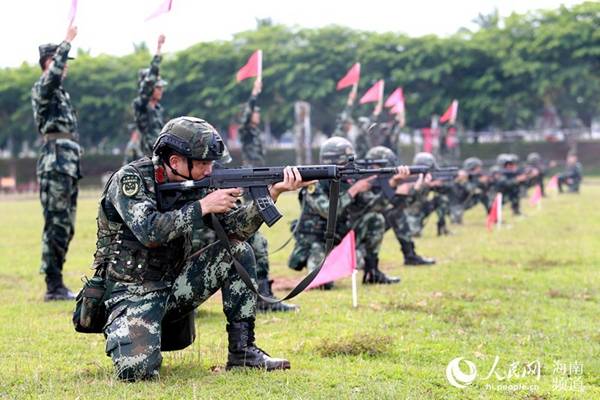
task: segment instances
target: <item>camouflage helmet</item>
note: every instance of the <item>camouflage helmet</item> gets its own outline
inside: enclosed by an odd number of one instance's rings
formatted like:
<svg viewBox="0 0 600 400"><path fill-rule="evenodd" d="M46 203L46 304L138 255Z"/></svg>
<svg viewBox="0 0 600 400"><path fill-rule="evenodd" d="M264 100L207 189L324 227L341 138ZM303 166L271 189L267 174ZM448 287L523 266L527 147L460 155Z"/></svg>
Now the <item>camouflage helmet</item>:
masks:
<svg viewBox="0 0 600 400"><path fill-rule="evenodd" d="M470 157L463 161L463 169L467 171L472 171L479 167L482 167L483 165L482 161L479 158L475 157Z"/></svg>
<svg viewBox="0 0 600 400"><path fill-rule="evenodd" d="M372 148L366 153L365 158L368 160L381 160L385 159L391 165L395 166L399 164L398 158L390 148L383 146L377 146Z"/></svg>
<svg viewBox="0 0 600 400"><path fill-rule="evenodd" d="M426 166L430 168L437 168L437 164L435 158L431 153L425 152L419 152L414 156L413 160L413 164L418 165L422 165Z"/></svg>
<svg viewBox="0 0 600 400"><path fill-rule="evenodd" d="M517 154L513 153L509 153L508 156L508 162L511 163L518 164L520 160L520 158Z"/></svg>
<svg viewBox="0 0 600 400"><path fill-rule="evenodd" d="M510 155L505 153L502 153L498 155L496 159L496 165L503 167L506 163L510 162Z"/></svg>
<svg viewBox="0 0 600 400"><path fill-rule="evenodd" d="M143 68L145 69L140 69L138 72L138 85L142 83L141 82L145 80L146 78L150 73L150 69L148 68ZM164 80L159 76L158 79L154 85L156 87L161 87L165 86L169 83L168 82Z"/></svg>
<svg viewBox="0 0 600 400"><path fill-rule="evenodd" d="M527 159L527 163L530 164L537 164L541 162L541 158L540 154L536 152L531 152L533 153L528 154Z"/></svg>
<svg viewBox="0 0 600 400"><path fill-rule="evenodd" d="M48 44L43 44L38 47L39 55L39 64L43 71L44 65L47 59L53 57L58 49L59 45L51 43L46 43ZM69 60L73 60L74 58L70 56L68 58Z"/></svg>
<svg viewBox="0 0 600 400"><path fill-rule="evenodd" d="M154 145L153 149L153 153L160 156L164 154L165 150L169 149L191 160L221 160L224 155L225 146L220 136L214 127L204 120L193 117L183 116L171 120L166 123Z"/></svg>
<svg viewBox="0 0 600 400"><path fill-rule="evenodd" d="M323 142L320 148L320 162L324 164L343 165L349 162L351 157L354 158L354 150L352 144L347 139L340 137L332 137Z"/></svg>

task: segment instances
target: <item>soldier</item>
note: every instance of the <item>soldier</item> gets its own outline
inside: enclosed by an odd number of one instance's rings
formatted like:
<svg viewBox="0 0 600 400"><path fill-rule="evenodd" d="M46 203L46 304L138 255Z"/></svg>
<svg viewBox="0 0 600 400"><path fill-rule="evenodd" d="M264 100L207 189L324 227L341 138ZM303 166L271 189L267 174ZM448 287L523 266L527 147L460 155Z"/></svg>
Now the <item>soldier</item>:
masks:
<svg viewBox="0 0 600 400"><path fill-rule="evenodd" d="M420 176L418 181L414 184L406 183L398 185L395 195L392 199L387 199L382 197L386 204L383 210L383 214L386 223L385 227L386 231L391 228L400 244L404 259L404 265L408 266L429 265L435 264L435 259L421 257L416 253L415 246L408 223L405 210L410 198L420 189L424 181L424 177ZM392 150L383 146L377 146L367 151L366 158L369 160L388 160L388 166L394 166L398 165L398 159ZM383 165L374 167L385 167Z"/></svg>
<svg viewBox="0 0 600 400"><path fill-rule="evenodd" d="M373 194L370 190L374 176L353 183L343 182L338 203L338 217L336 229L336 245L353 228L356 234L356 257L358 268L364 268L363 284L385 284L398 283L401 279L387 276L378 268L379 259L378 255L385 231L385 221L380 212L373 210ZM296 244L288 261L288 267L299 271L306 267L311 271L316 269L325 257L325 235L329 205L329 193L328 182L322 181L301 190L300 195L302 210L295 233ZM351 143L346 139L339 137L333 137L324 142L320 149L320 163L325 164L345 165L355 155ZM392 178L394 188L401 179L408 175L408 169L403 169ZM324 286L325 289L331 288L332 284Z"/></svg>
<svg viewBox="0 0 600 400"><path fill-rule="evenodd" d="M255 345L254 325L257 297L244 283L234 268L232 259L223 244L219 243L209 247L196 258L190 258L193 232L211 229L209 213L217 216L232 242L233 255L256 283L255 260L249 245L245 241L261 226L262 220L253 201L238 207L237 199L242 194L239 188L209 191L198 200L194 199L171 210L160 210L157 202L155 184L203 178L211 173L213 162L222 158L224 145L216 130L204 120L191 117L180 117L167 122L155 145L153 159L143 158L123 167L110 178L101 197L98 218L98 237L94 263L95 273L106 277L109 295L105 303L108 313L108 320L104 328L107 355L111 356L119 379L131 381L158 377L162 359L161 349L171 349L174 338L164 332L178 332L168 327L181 321L188 321L187 331L194 325L189 319L197 307L221 288L223 309L227 319L228 357L226 368L246 367L270 370L291 368L289 361L271 357ZM282 192L303 187L298 169L285 168L283 181L269 188L274 202ZM193 342L193 338L175 350L185 347Z"/></svg>
<svg viewBox="0 0 600 400"><path fill-rule="evenodd" d="M161 50L165 40L165 36L161 34L158 39L157 49L149 68L140 70L138 76L139 94L132 103L136 126L141 135L141 145L143 153L147 156L152 157L152 148L164 124L164 109L160 103L163 93L163 89L167 82L160 78L160 64L162 59Z"/></svg>
<svg viewBox="0 0 600 400"><path fill-rule="evenodd" d="M124 151L124 165L143 157L144 155L142 151L141 144L140 134L134 124L130 124L129 129L131 133L130 138L128 142Z"/></svg>
<svg viewBox="0 0 600 400"><path fill-rule="evenodd" d="M41 272L45 273L46 289L45 301L75 299L74 294L64 285L62 271L69 244L73 237L78 191L78 181L81 177L80 168L80 157L81 149L78 143L78 124L77 117L69 96L62 85L68 71L67 62L72 40L77 36L77 27L69 26L64 41L58 45L46 44L39 46L39 63L43 73L39 80L34 85L31 93L34 118L38 130L43 138L43 143L37 163L36 173L40 186L40 198L43 210L44 222L42 241L42 255Z"/></svg>
<svg viewBox="0 0 600 400"><path fill-rule="evenodd" d="M558 176L558 184L559 192L563 193L563 185L567 185L568 189L570 193L578 193L579 189L582 179L582 165L578 161L576 153L572 152L568 154L566 164L566 171Z"/></svg>
<svg viewBox="0 0 600 400"><path fill-rule="evenodd" d="M351 91L349 92L345 108L343 110L338 116L336 120L336 124L335 129L332 136L337 136L345 138L350 140L350 132L353 126L352 114L354 103L356 97L357 91L357 85L354 85Z"/></svg>
<svg viewBox="0 0 600 400"><path fill-rule="evenodd" d="M503 202L510 202L513 213L515 216L521 215L520 206L520 185L524 184L530 177L534 176L535 172L527 173L525 171L519 170L518 165L519 159L517 155L513 154L503 154L498 155L496 162L497 169L492 174L496 192L502 192Z"/></svg>
<svg viewBox="0 0 600 400"><path fill-rule="evenodd" d="M527 182L527 187L533 187L539 185L540 187L542 196L545 197L545 193L544 180L547 168L538 152L533 152L527 155L527 167L530 169L537 169L538 174Z"/></svg>

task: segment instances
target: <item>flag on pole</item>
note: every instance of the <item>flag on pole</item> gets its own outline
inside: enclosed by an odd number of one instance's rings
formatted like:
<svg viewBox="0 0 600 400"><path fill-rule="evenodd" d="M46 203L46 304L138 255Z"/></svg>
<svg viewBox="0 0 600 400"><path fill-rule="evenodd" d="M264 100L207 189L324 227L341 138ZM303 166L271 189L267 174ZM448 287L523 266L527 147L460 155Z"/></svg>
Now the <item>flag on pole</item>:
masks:
<svg viewBox="0 0 600 400"><path fill-rule="evenodd" d="M355 63L347 72L343 78L338 81L336 88L338 90L340 90L353 85L358 84L360 77L360 63Z"/></svg>
<svg viewBox="0 0 600 400"><path fill-rule="evenodd" d="M359 103L362 104L373 102L378 102L383 99L384 89L384 81L383 79L376 82L360 99Z"/></svg>
<svg viewBox="0 0 600 400"><path fill-rule="evenodd" d="M75 20L77 11L78 0L71 0L71 5L68 16L69 26L72 26Z"/></svg>
<svg viewBox="0 0 600 400"><path fill-rule="evenodd" d="M439 121L442 123L448 122L453 125L456 121L457 114L458 110L458 102L455 98L455 100L453 100L451 104L444 114L440 117Z"/></svg>
<svg viewBox="0 0 600 400"><path fill-rule="evenodd" d="M161 15L167 13L171 10L173 0L163 0L157 9L144 20L147 21Z"/></svg>
<svg viewBox="0 0 600 400"><path fill-rule="evenodd" d="M553 176L552 177L547 184L547 188L549 189L558 190L558 174L557 174Z"/></svg>
<svg viewBox="0 0 600 400"><path fill-rule="evenodd" d="M496 197L495 197L491 208L489 213L487 217L487 228L490 232L496 223L499 227L501 223L502 201L502 193L497 193Z"/></svg>
<svg viewBox="0 0 600 400"><path fill-rule="evenodd" d="M541 185L536 185L530 197L529 201L531 206L541 205L542 195Z"/></svg>
<svg viewBox="0 0 600 400"><path fill-rule="evenodd" d="M237 72L236 77L237 83L245 79L253 77L262 77L262 50L256 50L249 58L246 64Z"/></svg>
<svg viewBox="0 0 600 400"><path fill-rule="evenodd" d="M423 146L423 151L426 152L431 153L433 149L433 130L430 128L422 128Z"/></svg>
<svg viewBox="0 0 600 400"><path fill-rule="evenodd" d="M308 287L308 289L316 287L326 283L331 282L346 277L351 276L356 267L355 238L355 234L352 229L335 248L330 253L324 263L321 270Z"/></svg>
<svg viewBox="0 0 600 400"><path fill-rule="evenodd" d="M404 99L403 92L401 87L399 87L395 89L395 90L387 99L385 102L385 107L388 108L393 108L399 104L405 105L404 104Z"/></svg>

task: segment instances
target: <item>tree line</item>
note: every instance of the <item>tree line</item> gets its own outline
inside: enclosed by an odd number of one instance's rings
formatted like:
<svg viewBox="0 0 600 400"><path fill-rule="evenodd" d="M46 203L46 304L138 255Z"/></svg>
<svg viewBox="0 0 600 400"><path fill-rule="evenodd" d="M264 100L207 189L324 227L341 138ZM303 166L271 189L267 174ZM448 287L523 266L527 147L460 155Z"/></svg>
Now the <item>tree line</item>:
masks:
<svg viewBox="0 0 600 400"><path fill-rule="evenodd" d="M235 73L255 49L263 49L263 91L259 100L265 119L276 136L293 127L293 102L300 100L311 102L313 127L328 134L333 131L336 115L343 109L347 92L334 90L336 83L353 63L361 61L362 71L359 95L379 79L386 79L386 95L399 85L404 88L408 129L429 126L432 114L441 114L455 97L460 101L458 121L466 130L523 129L534 127L541 116L550 111L556 113L563 127L590 126L600 109L600 3L585 2L574 6L499 17L497 12L477 17L478 30L461 29L452 36L442 38L432 35L413 37L398 33L375 33L334 26L315 29L303 29L274 24L268 20L259 20L256 29L235 34L232 40L199 43L187 49L167 55L162 65L162 75L169 82L162 101L168 117L191 115L203 117L223 131L238 117L251 89L251 82L235 83ZM127 141L127 125L133 121L131 103L137 92L137 71L150 63L151 53L146 44L138 44L130 55L121 57L102 55L94 57L80 50L71 64L65 86L70 93L79 115L81 139L85 147L104 143L119 144ZM0 147L36 138L30 102L30 88L41 73L37 65L24 64L19 67L0 69ZM371 113L373 104L356 107L355 116Z"/></svg>

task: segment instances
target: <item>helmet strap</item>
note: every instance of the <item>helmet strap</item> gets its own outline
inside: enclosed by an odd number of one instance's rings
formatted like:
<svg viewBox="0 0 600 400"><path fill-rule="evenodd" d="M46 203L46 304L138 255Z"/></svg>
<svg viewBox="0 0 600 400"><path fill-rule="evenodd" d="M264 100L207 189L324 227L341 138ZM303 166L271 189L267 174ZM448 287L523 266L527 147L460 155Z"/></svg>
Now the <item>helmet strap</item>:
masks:
<svg viewBox="0 0 600 400"><path fill-rule="evenodd" d="M193 180L192 176L191 175L191 171L193 167L192 161L188 158L186 156L188 169L189 176L182 175L171 166L169 161L170 160L162 158L165 164L170 170L174 175L181 177L187 180Z"/></svg>

